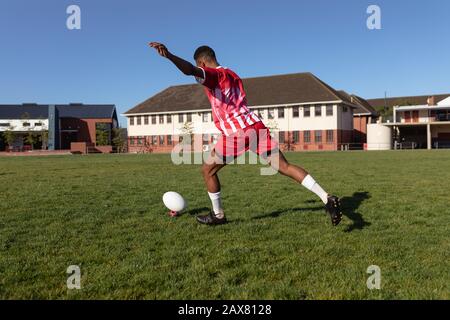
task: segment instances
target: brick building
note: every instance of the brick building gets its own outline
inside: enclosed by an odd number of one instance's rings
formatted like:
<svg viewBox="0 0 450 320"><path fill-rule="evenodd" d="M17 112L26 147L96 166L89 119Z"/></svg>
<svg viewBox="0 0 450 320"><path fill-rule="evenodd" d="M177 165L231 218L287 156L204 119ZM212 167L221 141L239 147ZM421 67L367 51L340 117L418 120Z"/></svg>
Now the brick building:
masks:
<svg viewBox="0 0 450 320"><path fill-rule="evenodd" d="M260 115L266 125L278 134L282 150L300 151L315 150L337 150L354 142L354 110L362 110L370 119L374 110L366 111L362 105L367 103L362 99L334 89L310 73L291 74L243 79L249 108ZM126 112L130 152L170 152L175 144L179 142L187 134L192 134L195 139L201 139L206 148L214 142L219 132L212 121L211 108L203 87L196 84L169 87Z"/></svg>

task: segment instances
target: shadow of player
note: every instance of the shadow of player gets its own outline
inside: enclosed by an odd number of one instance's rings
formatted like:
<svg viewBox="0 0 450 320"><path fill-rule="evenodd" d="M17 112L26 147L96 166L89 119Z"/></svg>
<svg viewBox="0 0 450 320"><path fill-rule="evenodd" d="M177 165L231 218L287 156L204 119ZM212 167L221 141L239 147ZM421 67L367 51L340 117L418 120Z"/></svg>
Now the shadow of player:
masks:
<svg viewBox="0 0 450 320"><path fill-rule="evenodd" d="M293 212L303 212L320 211L324 211L324 207L306 207L304 208L291 208L282 210L278 210L273 212L257 216L250 218L253 220L258 220L268 218L276 218L286 213Z"/></svg>
<svg viewBox="0 0 450 320"><path fill-rule="evenodd" d="M363 216L358 212L358 210L362 203L367 200L371 198L369 192L357 192L349 197L345 197L341 198L341 208L344 216L348 217L353 223L345 229L345 232L351 232L356 229L361 230L371 225L371 223L364 220Z"/></svg>

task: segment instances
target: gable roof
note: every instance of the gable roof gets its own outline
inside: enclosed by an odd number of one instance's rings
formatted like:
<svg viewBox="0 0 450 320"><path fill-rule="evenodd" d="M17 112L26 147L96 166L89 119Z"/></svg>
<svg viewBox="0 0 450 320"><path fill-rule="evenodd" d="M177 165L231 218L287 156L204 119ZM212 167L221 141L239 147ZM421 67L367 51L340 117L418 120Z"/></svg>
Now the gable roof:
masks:
<svg viewBox="0 0 450 320"><path fill-rule="evenodd" d="M354 110L354 114L356 115L361 114L369 114L373 116L377 116L378 114L378 112L372 107L368 101L363 98L356 95L352 95L353 100L356 104L358 107Z"/></svg>
<svg viewBox="0 0 450 320"><path fill-rule="evenodd" d="M249 78L242 79L247 96L248 106L259 106L320 102L343 101L351 105L351 101L328 85L310 73L297 73L291 74ZM130 114L185 111L192 110L201 110L210 108L210 104L205 94L202 86L198 84L190 84L188 85L173 86L166 89L134 107L126 112L125 115Z"/></svg>
<svg viewBox="0 0 450 320"><path fill-rule="evenodd" d="M116 109L114 105L95 105L73 104L67 105L55 105L60 118L74 118L97 119L105 118L107 119L112 118L117 120ZM22 119L26 114L31 119L48 119L48 113L49 105L27 104L23 104L21 105L0 105L0 119Z"/></svg>

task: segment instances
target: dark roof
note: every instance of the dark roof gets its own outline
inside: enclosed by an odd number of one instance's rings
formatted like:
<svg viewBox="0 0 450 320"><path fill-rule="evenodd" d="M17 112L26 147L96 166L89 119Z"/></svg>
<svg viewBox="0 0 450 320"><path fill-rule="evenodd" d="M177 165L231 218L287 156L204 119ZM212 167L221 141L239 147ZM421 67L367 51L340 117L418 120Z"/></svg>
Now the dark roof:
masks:
<svg viewBox="0 0 450 320"><path fill-rule="evenodd" d="M435 96L435 103L436 103L450 96L450 92L449 94L428 95L418 96L414 96L394 97L386 99L386 107L413 105L427 105L427 99L431 96ZM376 99L368 99L367 101L372 107L377 108L385 106L385 98L378 98Z"/></svg>
<svg viewBox="0 0 450 320"><path fill-rule="evenodd" d="M0 119L21 119L27 116L33 119L48 119L48 106L44 105L30 104L25 105L0 105Z"/></svg>
<svg viewBox="0 0 450 320"><path fill-rule="evenodd" d="M373 116L377 116L378 114L378 112L372 107L368 101L363 98L356 95L352 95L353 100L352 100L357 106L357 107L354 111L354 115L362 114L366 114L369 113Z"/></svg>
<svg viewBox="0 0 450 320"><path fill-rule="evenodd" d="M246 92L249 106L276 105L299 103L305 103L335 101L343 101L351 103L347 98L310 73L298 73L292 74L250 78L242 79ZM158 112L173 112L180 111L209 109L210 105L202 86L197 84L191 84L187 85L173 86L166 89L145 101L139 104L125 113L127 114Z"/></svg>
<svg viewBox="0 0 450 320"><path fill-rule="evenodd" d="M60 118L79 118L94 119L105 118L107 119L112 118L117 119L116 109L114 105L95 105L73 104L67 105L56 105L57 110ZM48 117L48 111L49 105L27 104L21 105L0 105L0 119L21 119L27 114L29 118L36 119L40 119L38 118L47 119Z"/></svg>
<svg viewBox="0 0 450 320"><path fill-rule="evenodd" d="M59 115L59 117L64 118L82 118L93 119L106 118L106 119L115 117L115 105L88 105L75 104L71 105L56 105Z"/></svg>

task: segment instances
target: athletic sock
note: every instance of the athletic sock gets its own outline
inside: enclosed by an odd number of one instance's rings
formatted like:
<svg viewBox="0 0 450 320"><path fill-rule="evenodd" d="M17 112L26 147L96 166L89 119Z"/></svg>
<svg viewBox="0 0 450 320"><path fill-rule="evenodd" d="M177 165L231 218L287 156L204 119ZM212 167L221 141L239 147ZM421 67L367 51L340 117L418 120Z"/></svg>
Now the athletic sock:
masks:
<svg viewBox="0 0 450 320"><path fill-rule="evenodd" d="M208 194L210 198L212 203L213 211L216 217L220 219L224 217L224 211L222 207L221 198L221 192L215 193L209 193L208 191Z"/></svg>
<svg viewBox="0 0 450 320"><path fill-rule="evenodd" d="M328 200L328 193L324 191L318 183L309 175L307 175L302 182L302 185L307 189L311 191L320 197L320 198L324 204L327 204Z"/></svg>

